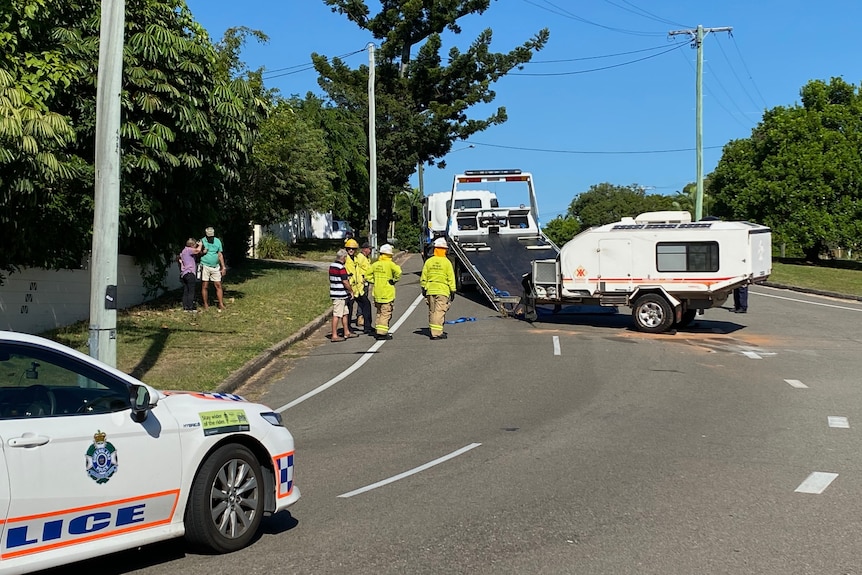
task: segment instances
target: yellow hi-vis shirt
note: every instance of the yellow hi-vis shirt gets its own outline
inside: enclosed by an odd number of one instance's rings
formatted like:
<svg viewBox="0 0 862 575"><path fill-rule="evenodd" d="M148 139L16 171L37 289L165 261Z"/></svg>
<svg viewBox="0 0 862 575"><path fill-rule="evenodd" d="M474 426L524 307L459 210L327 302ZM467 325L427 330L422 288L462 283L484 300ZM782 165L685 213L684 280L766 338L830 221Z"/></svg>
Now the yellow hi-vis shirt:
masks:
<svg viewBox="0 0 862 575"><path fill-rule="evenodd" d="M371 265L370 273L366 278L368 282L374 285L373 294L374 301L378 303L389 303L395 300L396 293L395 286L388 281L396 282L400 279L402 271L400 267L392 261L392 256L387 254L381 254L379 259Z"/></svg>
<svg viewBox="0 0 862 575"><path fill-rule="evenodd" d="M358 258L360 256L364 258L364 255L360 254L354 258L348 256L345 260L344 265L349 277L349 282L353 291L353 297L358 297L364 293L365 276L362 272L359 265Z"/></svg>
<svg viewBox="0 0 862 575"><path fill-rule="evenodd" d="M420 285L427 295L442 295L449 296L456 290L456 284L453 266L451 262L447 257L435 255L427 259L424 263L420 278Z"/></svg>

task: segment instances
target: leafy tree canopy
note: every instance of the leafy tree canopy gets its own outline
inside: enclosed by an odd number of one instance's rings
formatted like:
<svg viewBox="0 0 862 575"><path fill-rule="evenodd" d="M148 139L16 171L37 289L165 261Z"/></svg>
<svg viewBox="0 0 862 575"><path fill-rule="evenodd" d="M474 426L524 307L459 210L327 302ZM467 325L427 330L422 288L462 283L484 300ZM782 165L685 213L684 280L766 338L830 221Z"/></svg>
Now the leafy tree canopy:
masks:
<svg viewBox="0 0 862 575"><path fill-rule="evenodd" d="M270 105L259 84L228 73L234 61L237 33L227 36L220 53L181 0L127 0L124 37L121 141L120 250L154 266L154 279L174 260L173 251L190 235L199 235L207 224L219 226L227 245L240 246L234 253L243 253L248 234L248 210L242 198L248 193L239 183L259 126ZM0 223L10 241L0 253L0 270L23 265L62 267L80 263L91 244L93 217L95 99L98 65L100 3L95 0L11 0L0 17L0 37L5 45L0 64ZM231 231L232 218L241 223L242 230Z"/></svg>
<svg viewBox="0 0 862 575"><path fill-rule="evenodd" d="M490 50L492 35L491 29L484 30L463 53L455 47L449 49L446 63L440 55L444 29L456 34L462 32L457 21L465 15L485 13L491 0L382 0L378 14L372 14L365 0L323 0L336 12L346 16L381 42L375 67L375 121L377 138L378 232L385 231L392 216L393 196L404 189L418 162L431 162L447 153L455 142L507 120L505 108L501 107L485 119L469 118L468 111L473 105L492 103L496 95L490 86L512 69L530 60L534 52L543 48L550 33L545 29L509 53L495 53ZM366 116L369 105L367 93L369 70L366 65L352 71L338 57L331 60L314 53L312 57L320 78L320 85L336 105ZM412 48L419 45L417 58L412 59Z"/></svg>
<svg viewBox="0 0 862 575"><path fill-rule="evenodd" d="M777 241L785 243L814 262L829 246L842 246L858 250L862 241L862 97L859 88L833 77L828 83L820 80L811 81L801 89L802 105L780 106L767 111L750 138L732 141L725 146L721 160L712 175L710 190L715 198L717 215L760 222L772 228Z"/></svg>
<svg viewBox="0 0 862 575"><path fill-rule="evenodd" d="M625 186L619 186L608 183L594 184L589 190L578 195L571 203L567 213L580 224L580 230L619 221L623 217L634 217L644 212L670 210L674 209L672 197L655 194L646 194L644 188L636 184Z"/></svg>

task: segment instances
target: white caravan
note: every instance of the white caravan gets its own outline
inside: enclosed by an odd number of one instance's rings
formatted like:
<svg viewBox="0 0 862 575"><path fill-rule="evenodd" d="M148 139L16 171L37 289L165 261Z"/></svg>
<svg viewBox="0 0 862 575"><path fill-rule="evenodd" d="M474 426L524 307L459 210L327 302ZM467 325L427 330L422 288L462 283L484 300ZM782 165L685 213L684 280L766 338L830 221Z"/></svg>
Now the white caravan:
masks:
<svg viewBox="0 0 862 575"><path fill-rule="evenodd" d="M766 281L771 272L772 262L771 230L767 227L743 221L691 221L690 213L684 211L644 212L635 218L624 218L618 222L585 230L563 245L558 258L533 261L532 273L525 278L524 314L529 321L536 320L536 305L580 304L631 307L636 328L640 331L658 333L689 324L699 311L723 305L734 288Z"/></svg>

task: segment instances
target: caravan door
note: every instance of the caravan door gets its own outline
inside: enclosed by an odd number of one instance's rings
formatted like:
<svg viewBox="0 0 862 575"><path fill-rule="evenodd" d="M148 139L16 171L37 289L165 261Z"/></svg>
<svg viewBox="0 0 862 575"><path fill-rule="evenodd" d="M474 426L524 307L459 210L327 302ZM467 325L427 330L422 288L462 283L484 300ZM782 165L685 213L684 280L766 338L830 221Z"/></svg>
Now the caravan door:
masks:
<svg viewBox="0 0 862 575"><path fill-rule="evenodd" d="M613 292L630 292L633 288L632 278L633 260L632 244L630 239L615 238L611 239L603 239L599 241L599 291L604 293Z"/></svg>

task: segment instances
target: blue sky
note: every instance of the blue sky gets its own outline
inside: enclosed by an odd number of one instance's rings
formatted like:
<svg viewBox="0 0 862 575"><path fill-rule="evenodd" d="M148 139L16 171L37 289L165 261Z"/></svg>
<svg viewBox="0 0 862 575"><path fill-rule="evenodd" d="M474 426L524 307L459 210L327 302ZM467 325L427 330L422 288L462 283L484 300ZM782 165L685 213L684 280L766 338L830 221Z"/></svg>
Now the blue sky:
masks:
<svg viewBox="0 0 862 575"><path fill-rule="evenodd" d="M858 25L862 20L862 1L730 0L703 2L667 0L495 0L486 14L459 19L463 33L444 36L443 55L453 45L463 49L485 28L493 29L493 51L508 52L545 27L550 30L549 43L529 64L494 85L497 96L489 108L473 108L472 117L483 117L498 106L505 106L510 120L454 145L445 170L427 167L424 180L426 193L451 189L453 175L467 169L519 168L534 174L542 223L562 213L576 195L601 182L643 185L649 192L672 194L696 178L695 52L687 36L668 37L670 30L732 26L732 38L725 31L707 35L704 45L703 108L704 175L709 174L720 160L722 146L733 139L748 137L766 109L799 103L799 89L810 80L839 76L857 86L862 80ZM248 44L241 55L251 68L265 67L268 87L279 89L282 95L322 94L309 58L312 51L329 57L340 56L353 68L368 62L367 44L374 39L319 0L186 0L195 17L217 41L228 27L243 26L264 31L270 38L269 44Z"/></svg>

